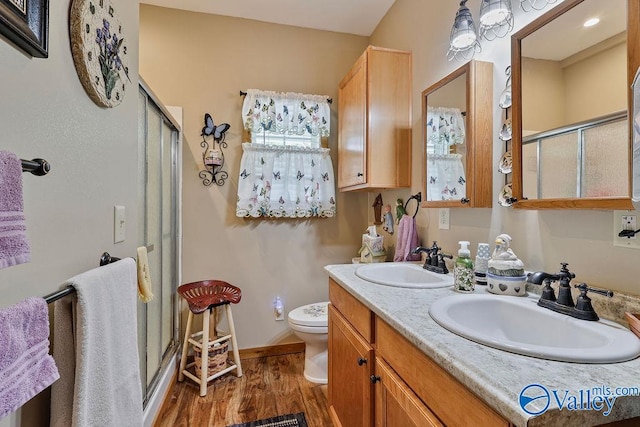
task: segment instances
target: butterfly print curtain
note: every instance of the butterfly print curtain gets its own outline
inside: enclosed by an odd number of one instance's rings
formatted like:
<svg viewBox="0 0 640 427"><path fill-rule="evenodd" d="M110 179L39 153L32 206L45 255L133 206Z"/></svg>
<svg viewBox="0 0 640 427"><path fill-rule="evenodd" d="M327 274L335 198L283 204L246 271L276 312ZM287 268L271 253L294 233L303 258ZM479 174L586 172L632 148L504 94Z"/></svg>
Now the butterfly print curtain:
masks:
<svg viewBox="0 0 640 427"><path fill-rule="evenodd" d="M243 122L246 129L253 132L259 132L263 131L282 134L311 135L325 137L329 136L330 128L330 109L327 100L327 96L317 95L309 95L289 92L285 93L278 93L270 91L261 91L254 89L249 89L244 101L242 111Z"/></svg>
<svg viewBox="0 0 640 427"><path fill-rule="evenodd" d="M430 154L427 161L427 175L428 183L427 187L428 191L427 200L432 201L436 201L459 200L466 197L466 183L465 172L461 154L448 154L444 155Z"/></svg>
<svg viewBox="0 0 640 427"><path fill-rule="evenodd" d="M243 153L238 181L238 193L236 215L240 217L265 217L288 218L332 217L336 214L335 187L332 162L327 148L307 148L291 146L274 146L259 144L243 143Z"/></svg>
<svg viewBox="0 0 640 427"><path fill-rule="evenodd" d="M465 140L465 120L460 110L456 108L429 107L427 113L427 154L451 154L450 147L456 144L464 144Z"/></svg>

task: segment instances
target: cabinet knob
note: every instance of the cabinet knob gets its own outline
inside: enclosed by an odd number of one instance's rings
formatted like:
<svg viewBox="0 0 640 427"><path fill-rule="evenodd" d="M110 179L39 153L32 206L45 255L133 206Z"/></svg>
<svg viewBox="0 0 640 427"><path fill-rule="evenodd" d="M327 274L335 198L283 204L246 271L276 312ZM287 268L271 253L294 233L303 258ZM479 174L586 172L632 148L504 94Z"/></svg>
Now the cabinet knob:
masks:
<svg viewBox="0 0 640 427"><path fill-rule="evenodd" d="M379 381L381 380L380 376L372 375L371 374L370 379L371 383L374 384Z"/></svg>
<svg viewBox="0 0 640 427"><path fill-rule="evenodd" d="M357 362L359 366L361 366L367 363L367 359L365 358L359 357L361 358L358 358Z"/></svg>
<svg viewBox="0 0 640 427"><path fill-rule="evenodd" d="M466 198L462 198L461 201L462 204L466 204L470 203L470 199Z"/></svg>
<svg viewBox="0 0 640 427"><path fill-rule="evenodd" d="M363 177L363 173L359 172L358 174L357 172L357 177Z"/></svg>

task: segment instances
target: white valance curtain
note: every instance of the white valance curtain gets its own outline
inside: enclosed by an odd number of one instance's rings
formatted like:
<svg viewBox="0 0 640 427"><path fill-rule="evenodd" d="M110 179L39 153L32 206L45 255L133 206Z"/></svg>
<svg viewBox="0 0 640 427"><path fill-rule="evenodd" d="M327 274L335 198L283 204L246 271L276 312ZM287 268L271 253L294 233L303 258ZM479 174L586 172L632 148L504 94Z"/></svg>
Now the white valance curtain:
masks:
<svg viewBox="0 0 640 427"><path fill-rule="evenodd" d="M326 96L291 93L280 93L249 89L244 101L242 111L244 127L252 133L268 133L273 141L282 138L283 145L271 145L259 143L243 143L243 153L238 181L238 193L236 215L240 217L265 217L288 218L333 217L336 213L335 186L332 161L327 148L320 148L320 138L330 136L330 110ZM304 136L318 144L316 149L296 144L295 139L286 139L287 135Z"/></svg>
<svg viewBox="0 0 640 427"><path fill-rule="evenodd" d="M434 201L459 200L466 197L466 184L465 171L461 154L448 154L440 155L438 154L428 155L427 165L428 177L429 182L427 186L428 190L427 200Z"/></svg>
<svg viewBox="0 0 640 427"><path fill-rule="evenodd" d="M448 154L451 152L450 147L455 144L464 144L465 138L465 119L458 108L428 107L427 116L427 154Z"/></svg>
<svg viewBox="0 0 640 427"><path fill-rule="evenodd" d="M334 174L329 149L323 148L314 149L289 146L285 147L259 144L243 143L243 155L241 160L236 215L240 217L286 217L290 218L333 217L336 211Z"/></svg>
<svg viewBox="0 0 640 427"><path fill-rule="evenodd" d="M330 108L327 96L317 95L309 95L291 92L281 93L270 91L261 91L254 89L248 89L243 103L242 114L245 129L255 132L266 132L301 135L306 134L324 137L330 136Z"/></svg>

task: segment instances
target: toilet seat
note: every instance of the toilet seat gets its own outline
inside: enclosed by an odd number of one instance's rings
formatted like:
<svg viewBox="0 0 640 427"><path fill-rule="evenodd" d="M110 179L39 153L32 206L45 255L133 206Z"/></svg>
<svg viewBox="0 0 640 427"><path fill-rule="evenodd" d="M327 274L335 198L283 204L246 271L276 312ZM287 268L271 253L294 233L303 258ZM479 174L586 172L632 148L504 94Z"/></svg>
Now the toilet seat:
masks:
<svg viewBox="0 0 640 427"><path fill-rule="evenodd" d="M290 324L302 327L310 332L314 330L314 328L322 329L326 329L328 325L328 302L322 302L318 303L314 303L299 307L289 312L288 319Z"/></svg>

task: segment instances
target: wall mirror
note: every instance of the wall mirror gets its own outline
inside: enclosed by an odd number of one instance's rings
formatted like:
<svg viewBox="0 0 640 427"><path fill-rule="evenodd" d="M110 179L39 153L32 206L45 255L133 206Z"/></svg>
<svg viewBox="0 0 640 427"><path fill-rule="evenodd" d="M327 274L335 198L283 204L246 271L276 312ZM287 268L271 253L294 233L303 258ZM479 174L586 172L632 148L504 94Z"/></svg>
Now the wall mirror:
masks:
<svg viewBox="0 0 640 427"><path fill-rule="evenodd" d="M513 191L516 208L543 209L578 208L631 209L630 192L630 130L627 114L630 103L630 86L638 65L638 0L566 0L512 36L513 136Z"/></svg>
<svg viewBox="0 0 640 427"><path fill-rule="evenodd" d="M491 139L492 117L491 103L492 91L492 74L493 64L479 61L470 61L422 92L423 145L425 172L423 176L423 185L425 197L422 207L487 207L491 205L491 173L487 171L486 165L491 164L492 146ZM478 175L485 165L483 175Z"/></svg>

